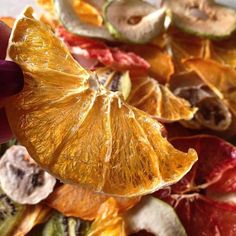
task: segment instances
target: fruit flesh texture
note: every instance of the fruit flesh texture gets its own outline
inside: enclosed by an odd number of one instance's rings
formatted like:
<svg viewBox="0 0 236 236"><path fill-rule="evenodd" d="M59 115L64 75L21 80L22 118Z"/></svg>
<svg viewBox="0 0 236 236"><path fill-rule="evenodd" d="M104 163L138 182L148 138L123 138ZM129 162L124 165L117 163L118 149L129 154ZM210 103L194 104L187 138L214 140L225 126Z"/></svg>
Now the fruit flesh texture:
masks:
<svg viewBox="0 0 236 236"><path fill-rule="evenodd" d="M67 49L60 40L56 38L48 28L33 18L31 8L27 8L15 25L12 33L8 50L9 56L23 68L25 79L25 86L22 92L8 101L6 108L8 117L13 131L18 139L28 150L31 156L43 167L62 181L75 183L97 191L116 195L129 196L143 195L179 180L191 167L198 157L194 150L189 150L187 154L174 149L166 139L162 137L161 131L162 125L143 112L132 107L124 102L117 93L107 91L85 70L72 58Z"/></svg>

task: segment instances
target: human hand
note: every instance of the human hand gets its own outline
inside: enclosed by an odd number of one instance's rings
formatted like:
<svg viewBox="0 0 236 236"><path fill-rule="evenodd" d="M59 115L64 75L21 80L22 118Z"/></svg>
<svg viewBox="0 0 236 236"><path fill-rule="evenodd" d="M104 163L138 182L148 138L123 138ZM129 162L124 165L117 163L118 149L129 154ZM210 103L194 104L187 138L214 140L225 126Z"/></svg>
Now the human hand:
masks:
<svg viewBox="0 0 236 236"><path fill-rule="evenodd" d="M0 21L0 104L6 98L19 92L23 87L23 75L21 70L15 63L7 61L4 60L6 56L6 51L10 34L11 31L9 27ZM0 106L0 143L6 142L6 141L12 137L12 135L7 119L4 108Z"/></svg>

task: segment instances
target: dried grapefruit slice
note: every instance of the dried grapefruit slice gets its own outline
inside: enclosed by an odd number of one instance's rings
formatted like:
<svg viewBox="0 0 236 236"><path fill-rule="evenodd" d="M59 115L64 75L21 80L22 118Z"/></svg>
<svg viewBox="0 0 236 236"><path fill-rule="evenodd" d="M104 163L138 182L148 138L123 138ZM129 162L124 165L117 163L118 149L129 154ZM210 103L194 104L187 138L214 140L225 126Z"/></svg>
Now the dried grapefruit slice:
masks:
<svg viewBox="0 0 236 236"><path fill-rule="evenodd" d="M25 85L23 91L10 99L6 105L7 114L12 128L16 136L27 149L36 162L63 181L75 183L97 191L116 195L131 196L146 194L167 185L175 182L182 178L197 159L197 153L192 149L185 153L178 151L161 135L162 125L143 112L125 103L118 92L110 92L98 83L97 79L90 74L74 60L65 46L46 26L33 18L33 8L27 8L17 21L12 32L8 52L11 59L20 65L24 72L25 78Z"/></svg>

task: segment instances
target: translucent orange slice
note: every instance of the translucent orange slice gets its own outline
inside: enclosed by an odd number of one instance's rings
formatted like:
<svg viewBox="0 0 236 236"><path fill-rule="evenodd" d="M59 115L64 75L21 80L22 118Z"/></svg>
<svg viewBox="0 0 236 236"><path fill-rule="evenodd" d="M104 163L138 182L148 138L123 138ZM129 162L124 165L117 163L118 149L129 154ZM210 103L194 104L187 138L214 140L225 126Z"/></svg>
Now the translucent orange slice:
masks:
<svg viewBox="0 0 236 236"><path fill-rule="evenodd" d="M149 77L139 77L141 78L136 78L132 80L132 88L131 93L127 101L132 105L148 113L153 116L158 118L166 122L172 122L180 120L191 120L194 116L197 109L191 107L190 103L186 100L176 96L170 91L168 87L160 84L155 80Z"/></svg>
<svg viewBox="0 0 236 236"><path fill-rule="evenodd" d="M96 8L89 4L84 1L80 0L73 0L72 3L72 5L74 9L81 21L82 21L96 25L101 26L103 21L102 17ZM47 11L50 12L51 15L54 15L54 1L52 0L36 0L37 4L42 8Z"/></svg>
<svg viewBox="0 0 236 236"><path fill-rule="evenodd" d="M9 17L0 17L0 21L3 21L6 25L7 23L8 27L12 28L14 24L15 20L15 18Z"/></svg>
<svg viewBox="0 0 236 236"><path fill-rule="evenodd" d="M79 217L85 220L94 220L100 207L105 201L110 198L106 195L97 193L81 187L76 185L64 184L56 189L50 196L46 201L49 206L57 210L67 216ZM116 200L117 206L119 213L124 212L131 208L139 202L140 197L130 198L123 198L125 197L119 198L117 196Z"/></svg>
<svg viewBox="0 0 236 236"><path fill-rule="evenodd" d="M126 236L125 229L125 223L123 219L118 213L118 208L115 199L111 198L104 202L99 209L98 213L94 222L92 223L88 236Z"/></svg>
<svg viewBox="0 0 236 236"><path fill-rule="evenodd" d="M161 49L157 46L151 45L129 45L125 47L127 48L127 49L134 52L139 55L147 61L150 65L150 70L149 68L150 75L157 79L160 83L165 83L169 81L172 74L173 76L174 72L174 65L171 56L166 52Z"/></svg>
<svg viewBox="0 0 236 236"><path fill-rule="evenodd" d="M117 195L132 196L146 194L177 181L185 175L197 159L196 151L190 149L187 154L176 150L161 134L162 125L143 112L129 105L123 100L118 92L110 92L98 83L97 79L84 69L74 60L65 46L46 26L33 18L33 9L28 7L17 21L12 32L8 52L11 59L20 65L24 72L25 78L25 85L23 91L10 99L6 105L7 113L11 127L19 141L25 146L32 157L41 166L60 179L65 182L76 183L96 191Z"/></svg>

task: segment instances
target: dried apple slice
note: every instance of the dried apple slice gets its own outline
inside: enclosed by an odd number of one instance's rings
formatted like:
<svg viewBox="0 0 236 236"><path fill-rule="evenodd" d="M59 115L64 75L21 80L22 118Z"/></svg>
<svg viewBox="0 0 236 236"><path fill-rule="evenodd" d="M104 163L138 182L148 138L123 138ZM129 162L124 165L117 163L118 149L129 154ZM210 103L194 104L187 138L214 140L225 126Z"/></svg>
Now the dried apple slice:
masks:
<svg viewBox="0 0 236 236"><path fill-rule="evenodd" d="M160 200L150 196L145 196L138 205L124 215L124 219L126 224L126 228L128 233L133 233L138 232L142 230L146 230L147 232L151 233L156 236L186 236L186 233L175 212L173 208L164 202Z"/></svg>
<svg viewBox="0 0 236 236"><path fill-rule="evenodd" d="M234 235L235 230L234 226L236 223L236 203L228 202L224 202L213 197L213 187L220 186L223 181L227 183L224 187L227 189L218 189L218 193L221 197L224 196L231 183L231 190L236 191L234 184L235 176L235 172L231 172L236 169L236 158L235 160L236 147L219 138L212 136L205 136L201 135L184 138L176 138L172 140L172 144L177 148L183 151L191 147L195 149L199 156L199 160L195 164L189 173L176 184L165 190L158 191L155 195L167 202L174 207L178 215L186 230L188 235L206 235L210 236L221 235Z"/></svg>

